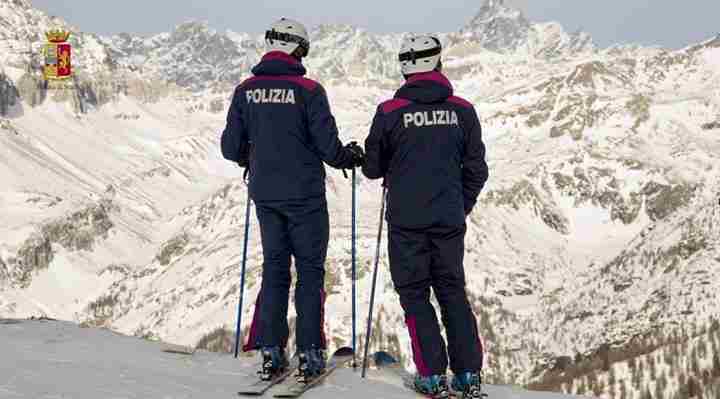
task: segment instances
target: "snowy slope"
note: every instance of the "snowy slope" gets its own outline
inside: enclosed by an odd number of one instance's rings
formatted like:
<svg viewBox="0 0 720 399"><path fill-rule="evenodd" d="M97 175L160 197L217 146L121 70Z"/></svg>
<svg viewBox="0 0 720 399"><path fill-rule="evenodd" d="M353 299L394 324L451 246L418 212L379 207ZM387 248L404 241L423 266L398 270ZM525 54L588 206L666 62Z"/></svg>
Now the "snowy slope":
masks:
<svg viewBox="0 0 720 399"><path fill-rule="evenodd" d="M145 105L121 100L96 112L76 117L68 106L49 103L8 122L14 133L1 135L4 166L0 171L4 183L2 199L4 222L0 228L3 254L21 254L15 261L6 260L13 285L27 286L33 268L46 268L50 260L54 267L24 293L31 297L64 298L69 300L43 304L40 309L70 319L77 309L67 304L98 296L116 276L95 276L109 265L136 264L151 256L167 235L157 225L187 205L205 197L224 181L238 175L236 170L215 168L217 141L214 134L217 123L184 117L180 112L168 118L168 104ZM16 302L16 307L23 304L7 298L4 302ZM129 114L134 117L126 121L122 116ZM33 307L21 311L31 313ZM158 111L165 115L158 119Z"/></svg>
<svg viewBox="0 0 720 399"><path fill-rule="evenodd" d="M40 321L27 321L16 324L12 321L0 319L0 348L6 361L0 363L0 396L7 399L68 397L75 399L114 397L151 399L158 398L222 398L237 397L236 393L240 385L256 380L257 361L250 358L235 359L229 355L221 355L205 352L197 352L191 356L164 353L162 344L122 336L107 330L82 329L68 323ZM358 398L397 399L418 397L401 386L402 382L391 376L370 370L368 374L369 383L361 379L359 371L339 369L325 382L302 396L313 399L345 397L349 399ZM510 387L488 386L486 390L490 397L498 399L559 399L567 396L548 393L533 393Z"/></svg>
<svg viewBox="0 0 720 399"><path fill-rule="evenodd" d="M492 0L462 29L440 35L446 48L445 68L460 95L474 102L483 122L491 178L468 225L466 267L471 295L488 351L487 379L494 382L524 384L549 382L552 370L570 359L593 359L602 347L625 351L637 336L660 330L670 334L709 323L720 316L718 297L720 150L720 36L678 51L626 45L597 50L586 33L568 34L557 23L535 24L499 0ZM262 53L261 38L244 33L218 32L203 24L185 23L172 32L145 38L120 35L108 39L77 33L78 79L68 92L45 92L33 83L37 76L27 55L15 51L1 64L4 72L0 80L0 220L0 317L24 317L43 314L90 325L109 326L124 333L194 345L204 338L233 334L246 195L239 169L219 158L218 140L230 92ZM321 26L313 29L313 52L306 65L326 86L344 141L365 139L376 104L390 97L400 81L394 54L403 35L376 35L351 26ZM348 342L350 319L350 183L334 170L328 176L332 231L328 260L328 333L335 346ZM360 178L359 215L360 313L365 314L379 209L380 187ZM378 325L372 346L409 353L409 341L384 258L380 278ZM1 0L0 36L15 49L22 49L46 27L56 23L24 1ZM253 219L243 328L248 327L262 263L257 224ZM577 385L551 385L551 389L577 392Z"/></svg>

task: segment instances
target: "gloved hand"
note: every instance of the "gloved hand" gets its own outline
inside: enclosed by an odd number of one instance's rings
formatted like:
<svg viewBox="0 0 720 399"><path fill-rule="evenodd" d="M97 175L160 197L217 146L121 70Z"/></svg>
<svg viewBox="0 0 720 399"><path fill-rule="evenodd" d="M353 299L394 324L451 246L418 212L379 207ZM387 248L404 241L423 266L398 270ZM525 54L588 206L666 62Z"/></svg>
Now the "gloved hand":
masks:
<svg viewBox="0 0 720 399"><path fill-rule="evenodd" d="M365 158L365 154L363 148L358 145L354 140L345 146L345 149L351 154L352 160L352 164L349 168L361 167L364 163Z"/></svg>
<svg viewBox="0 0 720 399"><path fill-rule="evenodd" d="M237 162L239 166L243 168L247 168L249 165L249 145L247 145L240 149L239 153L238 154L238 160Z"/></svg>

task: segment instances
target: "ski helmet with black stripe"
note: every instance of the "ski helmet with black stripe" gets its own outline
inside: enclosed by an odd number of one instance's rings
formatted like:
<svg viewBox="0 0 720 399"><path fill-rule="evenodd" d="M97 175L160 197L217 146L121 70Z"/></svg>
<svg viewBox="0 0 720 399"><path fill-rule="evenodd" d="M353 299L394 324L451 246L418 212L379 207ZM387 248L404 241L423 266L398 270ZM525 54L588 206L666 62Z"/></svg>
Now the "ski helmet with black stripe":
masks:
<svg viewBox="0 0 720 399"><path fill-rule="evenodd" d="M281 18L280 20L272 24L270 28L265 34L265 41L269 51L280 51L290 55L295 55L301 58L308 54L310 45L308 32L303 24L294 20L286 18Z"/></svg>
<svg viewBox="0 0 720 399"><path fill-rule="evenodd" d="M399 61L403 75L409 75L417 73L428 72L435 70L440 65L441 59L442 46L439 39L433 36L427 35L421 35L419 36L411 36L404 39L401 48L399 55Z"/></svg>

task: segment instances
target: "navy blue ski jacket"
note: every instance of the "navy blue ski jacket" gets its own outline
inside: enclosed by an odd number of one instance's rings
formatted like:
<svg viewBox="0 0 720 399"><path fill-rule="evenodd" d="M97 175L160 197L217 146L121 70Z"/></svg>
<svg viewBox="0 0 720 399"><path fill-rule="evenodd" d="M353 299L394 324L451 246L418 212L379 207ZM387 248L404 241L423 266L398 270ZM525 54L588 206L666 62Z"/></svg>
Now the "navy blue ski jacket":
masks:
<svg viewBox="0 0 720 399"><path fill-rule="evenodd" d="M388 190L388 208L387 219L391 225L408 228L424 228L432 226L464 226L466 215L470 213L488 177L488 167L485 160L485 147L482 140L481 126L473 106L467 101L453 95L452 84L439 71L412 75L396 93L394 98L381 104L378 108L365 144L366 158L362 171L370 179L385 178L384 184Z"/></svg>
<svg viewBox="0 0 720 399"><path fill-rule="evenodd" d="M325 175L324 162L335 168L344 169L352 167L352 154L343 147L339 139L335 120L331 112L324 88L315 81L305 78L306 69L297 59L281 52L270 52L265 55L259 64L252 69L254 76L246 80L236 88L227 117L227 124L221 139L222 155L227 159L249 167L249 188L251 197L256 201L294 200L325 195Z"/></svg>

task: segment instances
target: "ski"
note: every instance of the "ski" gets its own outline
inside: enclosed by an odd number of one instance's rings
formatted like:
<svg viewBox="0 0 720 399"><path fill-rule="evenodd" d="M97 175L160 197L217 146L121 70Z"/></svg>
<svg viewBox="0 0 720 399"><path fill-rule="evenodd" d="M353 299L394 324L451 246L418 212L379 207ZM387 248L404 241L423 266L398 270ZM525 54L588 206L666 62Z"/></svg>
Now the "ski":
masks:
<svg viewBox="0 0 720 399"><path fill-rule="evenodd" d="M353 357L353 352L352 348L346 347L342 347L335 351L328 361L325 372L308 383L301 383L294 381L289 381L283 384L273 396L277 398L295 398L299 397L305 392L325 380L325 378L338 368L343 366L351 361Z"/></svg>
<svg viewBox="0 0 720 399"><path fill-rule="evenodd" d="M277 375L272 379L268 381L260 380L260 379L240 388L237 395L244 396L258 396L262 395L274 386L284 381L298 366L298 360L295 355L290 361L289 365L284 372Z"/></svg>
<svg viewBox="0 0 720 399"><path fill-rule="evenodd" d="M380 351L375 353L373 357L376 365L381 370L387 370L398 376L402 380L404 387L405 387L420 395L427 396L417 391L414 382L414 376L405 369L389 352ZM457 398L461 398L464 396L459 392L455 392L450 388L449 395ZM482 393L482 398L487 398L487 393Z"/></svg>
<svg viewBox="0 0 720 399"><path fill-rule="evenodd" d="M196 349L189 346L180 345L162 342L162 351L168 353L178 354L185 355L192 355L195 353Z"/></svg>

